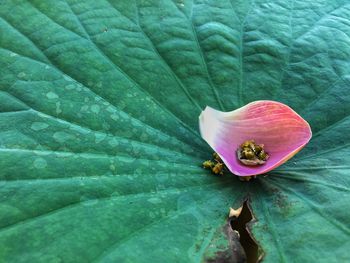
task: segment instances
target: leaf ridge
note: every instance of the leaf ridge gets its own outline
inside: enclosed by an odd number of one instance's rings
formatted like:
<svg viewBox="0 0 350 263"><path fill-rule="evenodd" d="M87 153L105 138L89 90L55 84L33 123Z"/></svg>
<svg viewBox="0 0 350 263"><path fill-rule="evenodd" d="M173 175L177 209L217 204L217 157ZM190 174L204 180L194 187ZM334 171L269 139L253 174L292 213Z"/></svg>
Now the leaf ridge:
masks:
<svg viewBox="0 0 350 263"><path fill-rule="evenodd" d="M164 57L160 54L157 48L151 39L146 33L143 28L140 22L139 15L139 8L137 2L138 1L135 1L137 12L136 10L137 23L133 22L129 17L123 16L124 17L139 28L142 34L148 41L150 45L154 52L161 61L164 66L164 67L170 75L172 75L175 80L181 88L185 94L194 106L198 108L201 112L202 109L198 103L196 101L191 95L186 85L184 85L175 72L167 62ZM109 1L111 0L106 0L112 8L120 14L122 15L122 13Z"/></svg>
<svg viewBox="0 0 350 263"><path fill-rule="evenodd" d="M90 43L94 46L96 51L103 57L104 57L107 62L114 68L125 76L130 82L134 84L134 86L144 93L149 97L152 98L155 103L166 112L170 114L171 114L171 116L178 120L188 129L192 130L192 132L196 137L200 136L197 133L180 119L176 116L153 96L147 91L143 88L124 71L118 66L109 58L101 50L91 38L89 37ZM84 26L80 20L78 15L70 8L75 16L76 16L78 21L80 21L80 23L87 35L89 36L89 35L86 31L85 27ZM66 4L70 7L68 3Z"/></svg>
<svg viewBox="0 0 350 263"><path fill-rule="evenodd" d="M189 23L193 33L195 43L199 52L198 52L202 61L202 64L205 72L208 77L209 84L211 87L215 98L218 103L218 107L219 106L221 110L224 110L224 107L221 100L220 99L218 92L215 86L212 81L211 76L209 73L207 62L204 56L202 48L199 42L197 32L193 23L193 6L192 4L190 16L188 19ZM175 6L178 8L176 5Z"/></svg>

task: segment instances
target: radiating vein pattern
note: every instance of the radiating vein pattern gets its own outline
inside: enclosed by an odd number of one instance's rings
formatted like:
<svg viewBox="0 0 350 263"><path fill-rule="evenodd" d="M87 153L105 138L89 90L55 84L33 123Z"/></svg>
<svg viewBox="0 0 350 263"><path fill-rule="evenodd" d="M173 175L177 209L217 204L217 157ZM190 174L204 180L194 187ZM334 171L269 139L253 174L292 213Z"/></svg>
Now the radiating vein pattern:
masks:
<svg viewBox="0 0 350 263"><path fill-rule="evenodd" d="M250 198L255 220L249 227L264 252L264 262L349 262L349 243L350 153L350 87L349 41L350 33L350 4L344 0L289 1L247 0L129 0L77 1L4 0L0 7L0 262L200 262L214 259L230 246L223 229L229 207L239 207L245 198ZM291 106L309 122L315 137L296 157L266 176L244 184L232 175L219 177L210 175L200 165L213 154L198 133L198 115L205 106L231 111L249 102L262 99L277 100Z"/></svg>

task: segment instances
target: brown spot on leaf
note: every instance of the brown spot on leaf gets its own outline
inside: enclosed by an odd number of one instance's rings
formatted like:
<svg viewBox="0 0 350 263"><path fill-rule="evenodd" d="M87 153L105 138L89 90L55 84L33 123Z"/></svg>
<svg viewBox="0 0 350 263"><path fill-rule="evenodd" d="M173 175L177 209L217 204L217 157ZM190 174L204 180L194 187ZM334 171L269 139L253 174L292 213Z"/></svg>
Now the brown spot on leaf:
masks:
<svg viewBox="0 0 350 263"><path fill-rule="evenodd" d="M277 188L274 188L272 189L275 194L273 204L279 208L283 215L285 217L289 216L292 208L292 203L288 200L288 196L284 194Z"/></svg>
<svg viewBox="0 0 350 263"><path fill-rule="evenodd" d="M238 218L232 218L231 223L232 229L238 231L240 235L240 243L245 251L246 257L246 263L254 263L259 262L262 258L262 252L257 243L253 237L247 224L251 224L256 220L253 216L251 208L250 208L248 200L246 200L243 205L242 210Z"/></svg>
<svg viewBox="0 0 350 263"><path fill-rule="evenodd" d="M262 251L253 237L248 226L252 224L255 220L253 215L249 206L248 200L246 200L243 205L243 206L237 209L232 209L231 207L228 220L223 229L223 232L227 238L229 244L226 249L220 250L215 253L215 255L209 258L204 262L211 263L244 263L242 262L250 263L254 263L258 262L262 259L263 255Z"/></svg>
<svg viewBox="0 0 350 263"><path fill-rule="evenodd" d="M207 263L242 263L246 262L246 256L244 250L241 245L239 239L239 234L238 232L233 230L230 223L231 219L230 217L224 227L223 231L227 237L229 244L229 248L223 251L220 251L216 252L215 257L206 260Z"/></svg>

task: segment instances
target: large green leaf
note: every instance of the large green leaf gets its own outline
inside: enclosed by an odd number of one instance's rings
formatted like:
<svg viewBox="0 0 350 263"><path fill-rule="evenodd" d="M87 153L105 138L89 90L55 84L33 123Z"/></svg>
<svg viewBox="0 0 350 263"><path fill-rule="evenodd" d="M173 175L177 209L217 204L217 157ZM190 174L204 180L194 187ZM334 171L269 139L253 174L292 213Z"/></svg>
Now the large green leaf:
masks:
<svg viewBox="0 0 350 263"><path fill-rule="evenodd" d="M249 196L256 221L249 225L264 254L264 262L345 262L350 260L349 192L350 152L350 59L350 3L345 0L285 1L259 0L252 2L243 0L203 1L162 0L119 1L77 1L6 0L0 2L0 187L0 262L197 262L211 260L228 248L224 227L229 206L237 207ZM258 98L278 100L291 106L311 124L314 136L309 145L292 160L266 176L244 184L232 176L214 177L200 167L202 161L210 156L211 151L198 134L198 114L207 105L224 110L232 110Z"/></svg>

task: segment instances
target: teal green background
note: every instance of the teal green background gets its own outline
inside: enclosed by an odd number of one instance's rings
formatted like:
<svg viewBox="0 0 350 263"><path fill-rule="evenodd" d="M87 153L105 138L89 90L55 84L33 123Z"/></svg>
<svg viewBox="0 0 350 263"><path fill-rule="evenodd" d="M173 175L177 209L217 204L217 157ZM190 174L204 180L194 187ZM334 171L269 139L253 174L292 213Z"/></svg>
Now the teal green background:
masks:
<svg viewBox="0 0 350 263"><path fill-rule="evenodd" d="M291 1L242 0L204 1L141 0L137 1L34 1L4 0L0 8L0 262L201 262L214 257L216 252L225 250L225 234L217 236L225 224L229 206L238 207L249 196L256 222L249 225L255 238L264 252L264 262L350 262L349 190L350 154L350 74L350 2L341 0ZM229 111L259 99L276 100L287 104L303 116L311 125L314 135L310 143L290 161L272 172L248 183L241 182L233 176L216 177L201 168L201 161L210 158L211 150L198 134L198 116L205 105Z"/></svg>

